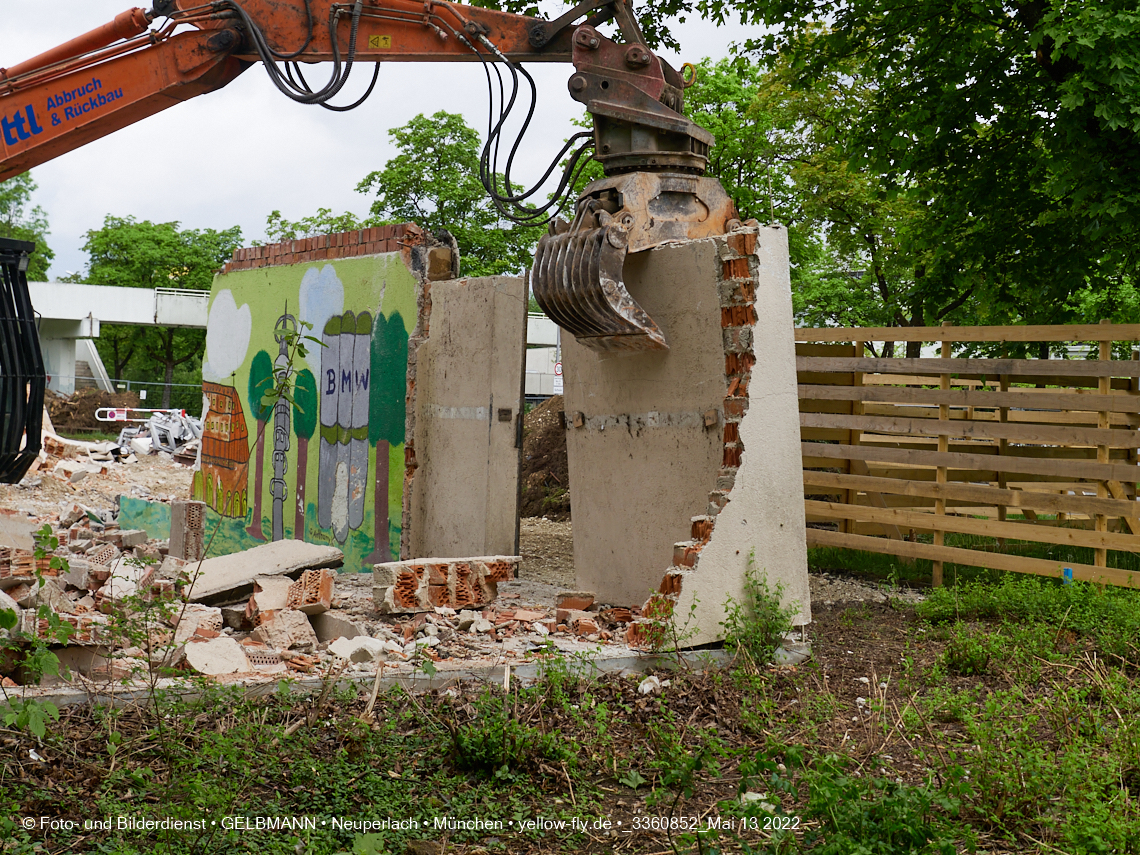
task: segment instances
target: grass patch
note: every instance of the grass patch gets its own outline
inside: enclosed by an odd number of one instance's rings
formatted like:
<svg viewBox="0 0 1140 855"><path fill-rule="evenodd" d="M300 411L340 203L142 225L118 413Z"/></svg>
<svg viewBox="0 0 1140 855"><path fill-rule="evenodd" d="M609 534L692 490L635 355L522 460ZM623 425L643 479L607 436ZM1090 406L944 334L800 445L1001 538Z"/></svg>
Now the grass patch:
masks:
<svg viewBox="0 0 1140 855"><path fill-rule="evenodd" d="M774 595L757 582L727 620L739 646L757 653L738 657L730 670L660 671L661 689L640 692L641 675L589 676L591 669L543 649L539 680L528 686L462 685L440 692L394 690L379 695L373 716L364 715L369 686L316 698L283 691L256 699L203 682L196 701L159 693L155 707L68 707L40 739L25 727L0 727L0 836L4 853L254 853L324 855L427 852L408 844L428 839L459 855L582 853L765 853L769 855L948 855L962 852L1138 855L1140 818L1140 673L1131 657L1106 653L1112 644L1136 644L1140 594L1012 576L996 584L972 583L935 591L918 609L871 602L847 612L824 609L812 631L814 659L796 667L767 666L762 656L785 628ZM83 822L117 816L207 824L200 828L85 828ZM74 829L24 829L20 818L41 816L78 823ZM272 817L312 818L311 828L262 828L258 823Z"/></svg>
<svg viewBox="0 0 1140 855"><path fill-rule="evenodd" d="M808 549L809 566L815 571L841 571L868 578L899 583L928 585L932 575L933 562L926 559L908 560L891 555L834 547L814 547ZM1095 551L1088 547L1048 544L1031 541L1006 540L1004 546L995 538L949 532L945 536L945 546L988 552L1008 554L1057 562L1058 568L1065 564L1094 565ZM944 578L947 586L963 582L997 582L1006 572L946 562L944 566ZM1107 552L1107 566L1114 568L1140 572L1140 553L1111 551ZM922 543L933 543L933 534L919 533L916 540Z"/></svg>

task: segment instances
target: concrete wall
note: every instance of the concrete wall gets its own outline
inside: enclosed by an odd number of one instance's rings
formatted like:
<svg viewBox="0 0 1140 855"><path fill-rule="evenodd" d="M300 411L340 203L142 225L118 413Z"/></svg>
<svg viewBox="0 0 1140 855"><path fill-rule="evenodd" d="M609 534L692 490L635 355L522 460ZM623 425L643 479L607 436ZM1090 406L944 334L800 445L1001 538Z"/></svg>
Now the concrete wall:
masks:
<svg viewBox="0 0 1140 855"><path fill-rule="evenodd" d="M191 497L208 503L207 531L220 525L209 554L228 554L268 541L294 539L336 546L344 552L346 570L370 569L372 564L391 560L398 554L401 532L408 340L417 316L417 301L428 276L428 254L440 249L417 226L406 224L238 250L212 286L203 371L206 408L200 470L194 474ZM267 407L263 396L288 372L295 403L281 400ZM321 343L306 342L307 353L289 364L290 335L310 335Z"/></svg>
<svg viewBox="0 0 1140 855"><path fill-rule="evenodd" d="M728 236L668 245L628 258L625 269L626 288L662 329L670 349L664 354L596 354L567 336L563 343L569 459L574 511L575 563L580 586L595 591L603 602L634 605L647 599L644 611L659 618L672 614L688 636L685 644L700 644L720 639L727 600L745 601L745 578L751 569L783 590L783 602L796 608L796 624L810 622L795 363L786 231L752 224ZM653 642L653 623L637 623L630 631L631 643Z"/></svg>
<svg viewBox="0 0 1140 855"><path fill-rule="evenodd" d="M799 424L798 394L786 230L778 227L758 227L755 243L745 235L719 245L726 358L732 394L726 400L726 459L704 521L695 521L699 536L674 547L675 567L663 588L675 592L674 618L679 626L690 620L695 633L686 643L696 645L721 639L725 602L747 603L745 580L749 572L762 579L773 594L780 590L782 604L794 610L793 625L805 625L811 621ZM726 464L738 461L735 472ZM748 299L754 289L754 304Z"/></svg>
<svg viewBox="0 0 1140 855"><path fill-rule="evenodd" d="M414 337L408 388L414 400L405 498L409 533L404 545L404 558L517 554L517 516L523 367L527 320L526 284L519 278L489 277L431 282L429 307L421 307L420 327L427 329Z"/></svg>
<svg viewBox="0 0 1140 855"><path fill-rule="evenodd" d="M721 459L720 415L726 388L716 271L720 265L714 240L667 246L628 257L625 268L626 289L663 330L670 349L663 353L595 353L565 334L562 341L568 457L573 508L575 565L580 587L595 591L601 603L640 604L659 585L663 570L672 564L673 543L688 537L691 516L704 513ZM705 414L711 412L715 420L706 426Z"/></svg>

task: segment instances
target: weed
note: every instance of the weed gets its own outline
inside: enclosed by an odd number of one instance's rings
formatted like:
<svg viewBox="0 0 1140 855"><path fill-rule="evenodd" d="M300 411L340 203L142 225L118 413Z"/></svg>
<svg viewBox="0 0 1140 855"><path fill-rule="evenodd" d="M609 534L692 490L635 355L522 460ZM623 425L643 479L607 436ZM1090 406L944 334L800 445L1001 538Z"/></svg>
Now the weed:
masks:
<svg viewBox="0 0 1140 855"><path fill-rule="evenodd" d="M747 670L754 672L761 666L770 662L777 649L783 642L785 635L791 631L794 608L781 606L782 588L778 584L774 593L768 586L766 576L755 569L753 556L750 555L744 583L744 603L730 598L725 607L726 618L721 624L725 629L725 647L733 651Z"/></svg>
<svg viewBox="0 0 1140 855"><path fill-rule="evenodd" d="M847 855L856 851L881 855L911 855L915 853L939 853L954 855L956 848L944 820L958 816L963 796L973 792L961 769L952 770L941 787L906 785L876 776L857 777L847 772L847 760L830 754L805 771L804 778L808 791L807 818L819 821L805 836L805 845L816 855Z"/></svg>
<svg viewBox="0 0 1140 855"><path fill-rule="evenodd" d="M989 672L992 660L1001 658L1004 648L1002 636L996 633L978 632L965 623L957 622L951 629L949 639L940 661L949 673L958 676L979 676Z"/></svg>
<svg viewBox="0 0 1140 855"><path fill-rule="evenodd" d="M544 759L558 762L570 759L564 751L564 743L552 735L525 724L513 715L508 695L498 699L489 689L485 689L474 704L476 713L473 721L452 727L453 763L457 769L501 780L512 780L517 773Z"/></svg>

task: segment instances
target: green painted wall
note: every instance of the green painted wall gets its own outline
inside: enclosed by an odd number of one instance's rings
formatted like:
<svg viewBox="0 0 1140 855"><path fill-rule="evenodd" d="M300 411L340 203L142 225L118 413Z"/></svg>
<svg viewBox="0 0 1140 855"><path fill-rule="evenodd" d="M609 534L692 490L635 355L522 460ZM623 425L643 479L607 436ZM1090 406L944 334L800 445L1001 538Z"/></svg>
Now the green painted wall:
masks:
<svg viewBox="0 0 1140 855"><path fill-rule="evenodd" d="M378 255L230 272L216 276L212 288L203 373L204 392L211 405L206 420L201 471L195 474L192 496L209 504L207 542L218 525L209 555L237 552L270 540L294 538L337 546L344 551L346 571L366 569L399 554L402 495L407 341L416 317L416 282L396 252ZM318 340L301 342L308 352L289 361L290 344L300 334ZM288 388L288 397L273 397L273 388Z"/></svg>

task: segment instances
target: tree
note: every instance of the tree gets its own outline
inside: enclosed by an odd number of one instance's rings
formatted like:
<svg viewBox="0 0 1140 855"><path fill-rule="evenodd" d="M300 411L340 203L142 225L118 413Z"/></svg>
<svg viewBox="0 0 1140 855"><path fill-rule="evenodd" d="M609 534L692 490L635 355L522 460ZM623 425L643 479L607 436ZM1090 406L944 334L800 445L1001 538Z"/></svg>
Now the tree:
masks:
<svg viewBox="0 0 1140 855"><path fill-rule="evenodd" d="M155 223L108 215L101 229L88 231L84 248L90 257L86 279L90 284L150 288L177 288L209 290L215 272L241 243L241 230L236 226L222 231L181 229L178 223ZM134 367L142 379L161 369L163 377L162 408L169 408L175 371L182 366L193 367L197 380L204 343L205 331L176 328L105 326L97 343L101 354L114 364L116 377L124 378L130 367Z"/></svg>
<svg viewBox="0 0 1140 855"><path fill-rule="evenodd" d="M266 233L270 242L281 242L301 239L307 237L358 230L368 226L350 211L337 215L327 208L319 208L316 214L294 222L286 220L279 210L274 210L267 218Z"/></svg>
<svg viewBox="0 0 1140 855"><path fill-rule="evenodd" d="M408 336L401 313L395 312L386 319L378 312L372 338L370 354L369 421L369 440L374 445L376 455L374 509L374 551L365 563L383 563L391 560L389 536L389 445L405 442L405 407Z"/></svg>
<svg viewBox="0 0 1140 855"><path fill-rule="evenodd" d="M1140 17L1126 0L998 0L984 4L929 0L917 4L891 0L842 0L822 6L812 0L714 0L709 7L722 14L734 11L778 29L753 47L770 55L779 51L803 88L857 60L872 86L864 111L853 117L849 132L856 165L865 164L885 176L892 191L928 208L921 244L926 254L921 296L936 299L960 292L962 278L971 277L978 285L958 316L978 323L1061 322L1071 319L1074 296L1087 288L1099 291L1121 276L1135 277L1140 221L1140 166L1135 155L1140 141ZM817 21L826 14L829 27L822 30Z"/></svg>
<svg viewBox="0 0 1140 855"><path fill-rule="evenodd" d="M248 403L250 411L256 422L256 457L254 481L254 503L252 519L246 533L259 540L266 540L263 530L262 517L262 498L264 475L264 461L265 435L268 430L268 423L273 414L273 401L266 402L266 397L274 388L273 361L265 350L259 350L252 359L248 381Z"/></svg>
<svg viewBox="0 0 1140 855"><path fill-rule="evenodd" d="M293 425L297 440L296 497L296 509L293 538L299 540L305 540L305 526L306 504L305 492L307 477L308 444L315 432L318 418L319 400L314 376L308 368L304 368L298 373L293 394Z"/></svg>
<svg viewBox="0 0 1140 855"><path fill-rule="evenodd" d="M46 213L39 205L29 208L31 197L37 187L28 171L12 178L0 182L0 237L35 242L35 250L30 258L27 276L30 281L47 281L48 269L55 253L47 246L46 239L49 229Z"/></svg>
<svg viewBox="0 0 1140 855"><path fill-rule="evenodd" d="M322 208L315 215L289 222L276 210L267 217L267 233L271 240L284 240L394 223L413 222L432 232L447 231L454 235L459 245L461 273L469 277L522 272L532 261L534 248L545 227L515 225L500 215L479 180L479 156L482 146L478 133L466 124L462 116L441 111L428 118L421 113L404 126L389 131L400 153L380 170L369 173L357 186L357 192L376 195L369 216L360 221L350 213L334 215L330 209Z"/></svg>

